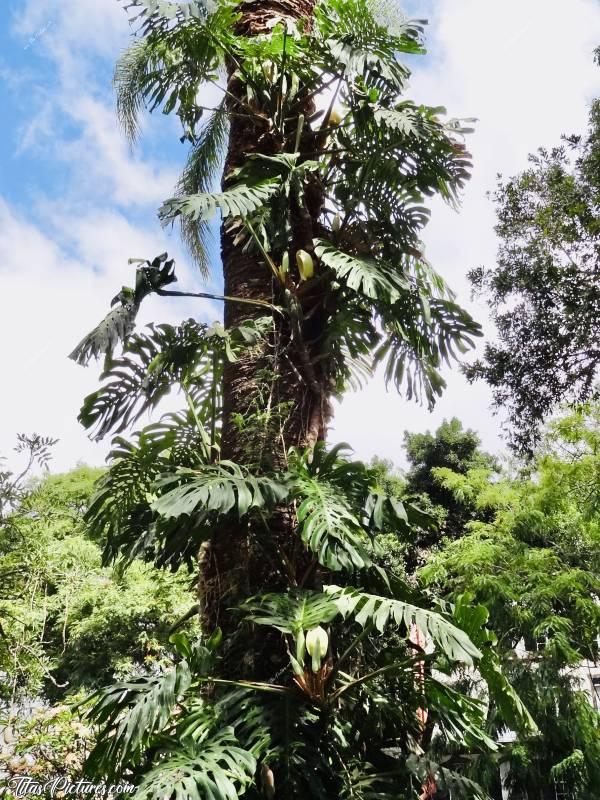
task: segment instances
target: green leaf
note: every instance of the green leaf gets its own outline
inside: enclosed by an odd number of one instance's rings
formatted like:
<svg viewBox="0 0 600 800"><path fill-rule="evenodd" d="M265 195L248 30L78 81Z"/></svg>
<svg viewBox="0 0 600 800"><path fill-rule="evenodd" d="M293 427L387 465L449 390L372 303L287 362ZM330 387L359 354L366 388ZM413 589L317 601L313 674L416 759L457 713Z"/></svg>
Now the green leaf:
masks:
<svg viewBox="0 0 600 800"><path fill-rule="evenodd" d="M140 306L134 302L125 302L110 311L102 321L88 334L84 337L69 355L69 358L84 366L88 364L91 358L97 358L101 356L107 356L110 361L116 345L126 343L135 326L135 322Z"/></svg>
<svg viewBox="0 0 600 800"><path fill-rule="evenodd" d="M192 679L187 660L182 660L175 667L158 677L148 677L116 684L95 692L87 698L86 705L91 704L86 716L102 728L102 732L86 763L88 774L117 775L125 766L138 763L142 757L144 748L152 735L162 730L168 721L179 696L184 694L189 687Z"/></svg>
<svg viewBox="0 0 600 800"><path fill-rule="evenodd" d="M338 279L343 281L352 290L371 298L385 299L391 303L398 299L402 290L407 290L411 286L401 272L394 271L392 267L382 262L352 255L342 252L325 240L314 239L315 253L320 260L334 271Z"/></svg>
<svg viewBox="0 0 600 800"><path fill-rule="evenodd" d="M247 469L229 461L222 461L216 465L205 465L196 470L181 469L173 474L165 474L156 484L160 490L177 483L176 487L166 491L151 506L161 516L168 518L191 514L198 511L203 511L220 516L234 511L240 519L252 509L272 508L287 497L289 491L282 483L267 477L255 477Z"/></svg>
<svg viewBox="0 0 600 800"><path fill-rule="evenodd" d="M475 646L466 633L440 614L436 612L421 608L401 600L387 598L366 593L351 587L340 587L332 585L323 588L325 592L332 598L344 618L352 616L361 627L371 622L382 633L389 624L405 627L409 632L413 625L429 638L453 661L457 661L470 665L482 657L481 651Z"/></svg>
<svg viewBox="0 0 600 800"><path fill-rule="evenodd" d="M231 728L226 728L210 738L185 748L171 750L162 761L158 761L145 775L136 792L136 797L140 800L237 800L253 781L257 765L256 760L251 753L239 746Z"/></svg>
<svg viewBox="0 0 600 800"><path fill-rule="evenodd" d="M221 211L223 218L236 217L244 218L264 207L267 203L281 188L281 182L273 177L251 186L238 185L223 192L194 194L189 196L171 198L165 201L159 211L159 218L166 225L179 215L184 215L195 221L208 221L215 216L217 209Z"/></svg>
<svg viewBox="0 0 600 800"><path fill-rule="evenodd" d="M489 616L487 608L481 604L473 605L474 596L469 593L464 593L456 598L453 608L453 616L457 623L482 650L483 654L478 664L478 670L487 684L490 698L497 706L505 723L515 730L519 730L526 734L536 734L538 730L535 721L501 669L498 656L495 650L496 636L485 627Z"/></svg>
<svg viewBox="0 0 600 800"><path fill-rule="evenodd" d="M248 600L240 607L247 620L262 625L273 627L282 632L296 636L300 632L309 630L332 621L340 612L336 604L327 594L318 592L304 591L292 591L284 594L277 594L273 593L255 597Z"/></svg>
<svg viewBox="0 0 600 800"><path fill-rule="evenodd" d="M368 552L369 543L357 517L349 506L345 497L333 485L316 478L303 480L297 484L296 493L300 501L296 511L302 540L317 557L320 563L333 571L362 569L371 563Z"/></svg>

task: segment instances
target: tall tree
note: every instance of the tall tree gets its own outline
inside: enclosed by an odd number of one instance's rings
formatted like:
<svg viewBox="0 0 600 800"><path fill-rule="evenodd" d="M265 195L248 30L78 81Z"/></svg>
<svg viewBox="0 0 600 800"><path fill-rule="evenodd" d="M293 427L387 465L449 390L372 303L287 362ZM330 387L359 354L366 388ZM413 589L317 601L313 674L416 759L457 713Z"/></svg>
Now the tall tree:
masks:
<svg viewBox="0 0 600 800"><path fill-rule="evenodd" d="M442 121L442 111L419 105L404 97L409 72L398 56L422 52L421 25L401 20L393 31L378 23L367 0L219 2L212 6L135 0L141 36L117 65L118 107L126 129L135 133L137 112L145 105L179 114L192 150L177 193L159 211L164 223L178 219L201 267L211 260L205 245L208 220L220 211L226 325L207 327L192 320L133 333L136 313L149 292L173 297L174 263L164 254L137 267L135 287L124 287L114 301L115 308L71 354L84 364L91 355L106 355L102 387L85 400L80 419L99 436L123 432L177 385L188 406L126 439L116 436L111 464L87 516L94 531L107 539L107 557L128 560L140 553L164 566L193 561L200 547L200 591L205 639L197 643L181 632L173 638L175 664L163 677L110 687L97 695L90 712L102 731L87 768L102 775L130 769L142 798L329 797L376 797L460 785L476 792L461 776L466 749L495 747L482 727L482 704L444 686L432 666L453 676L460 663L478 664L485 672L494 657L480 648L487 636L477 608L465 608L457 618L376 565L377 535L383 531L405 534L418 512L379 485L377 470L349 460L340 446L328 451L324 444L331 398L384 362L388 381L432 404L444 385L438 367L469 346L480 331L422 255L419 234L428 217L423 198L437 192L453 203L470 167L458 123ZM458 735L463 746L444 767L431 759L436 732L447 740ZM500 682L516 724L532 724L507 683ZM221 88L224 100L213 109L202 106L202 85L207 82ZM214 188L223 161L225 166L220 191ZM425 652L415 630L434 650Z"/></svg>
<svg viewBox="0 0 600 800"><path fill-rule="evenodd" d="M597 344L600 327L599 305L600 204L600 102L592 104L587 135L564 137L563 144L551 150L541 149L530 158L531 167L509 180L501 180L494 196L497 208L498 223L496 228L500 241L496 267L487 270L479 268L470 272L474 288L485 295L498 333L498 342L486 344L484 358L466 369L469 380L483 378L492 386L495 408L507 413L513 447L522 454L531 454L540 436L541 424L561 402L582 401L596 394L595 384L600 355Z"/></svg>
<svg viewBox="0 0 600 800"><path fill-rule="evenodd" d="M437 192L453 203L470 167L457 122L442 123L438 110L417 105L403 97L409 72L396 55L422 52L420 25L403 21L393 34L377 23L366 3L341 0L325 4L220 3L209 13L199 5L173 6L170 21L157 6L140 1L141 37L117 65L118 107L126 130L136 131L136 114L145 103L179 113L193 148L176 197L166 201L159 214L166 223L179 217L202 266L210 260L205 245L206 222L219 210L223 219L222 242L226 331L266 322L266 334L223 363L220 460L271 468L284 467L289 447L309 447L325 437L331 396L383 360L388 380L432 404L445 385L437 367L469 344L480 328L454 302L448 288L422 257L419 233L429 214L422 204L426 195ZM233 523L212 538L203 551L202 586L207 627L229 626L227 606L255 591L298 583L311 565L298 551L294 507L283 504L271 516L269 527L286 569L265 559L257 527ZM98 338L111 325L110 350L117 335L128 336L139 305L150 291L172 295L164 286L173 281L172 263L162 259L138 271L136 287L115 297L117 307L94 333ZM87 400L87 423L105 411L104 434L121 416L101 395ZM221 104L207 111L200 104L202 81L218 85L219 69L226 83ZM85 339L72 356L83 361L99 348ZM219 172L221 151L226 153L221 192L207 191ZM326 111L315 111L315 98L329 90L332 96Z"/></svg>

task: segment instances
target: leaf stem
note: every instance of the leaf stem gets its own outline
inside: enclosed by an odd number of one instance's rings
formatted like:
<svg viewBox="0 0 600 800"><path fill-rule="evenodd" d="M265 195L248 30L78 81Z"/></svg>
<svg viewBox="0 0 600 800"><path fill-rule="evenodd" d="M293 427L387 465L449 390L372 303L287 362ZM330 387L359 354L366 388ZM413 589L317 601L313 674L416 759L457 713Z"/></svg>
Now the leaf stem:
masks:
<svg viewBox="0 0 600 800"><path fill-rule="evenodd" d="M328 684L332 684L341 667L360 643L366 638L373 628L373 624L369 623L365 627L355 638L339 658L333 667L332 670L327 679Z"/></svg>
<svg viewBox="0 0 600 800"><path fill-rule="evenodd" d="M398 670L405 669L416 663L423 661L423 655L418 656L385 666L364 675L343 685L343 686L331 695L331 700L336 700L344 693L350 689L360 685L381 675Z"/></svg>
<svg viewBox="0 0 600 800"><path fill-rule="evenodd" d="M266 301L258 300L254 300L229 296L217 295L210 293L201 293L185 292L165 290L157 290L156 293L160 296L195 297L205 299L211 299L220 301L262 306L279 313L283 313L281 308Z"/></svg>

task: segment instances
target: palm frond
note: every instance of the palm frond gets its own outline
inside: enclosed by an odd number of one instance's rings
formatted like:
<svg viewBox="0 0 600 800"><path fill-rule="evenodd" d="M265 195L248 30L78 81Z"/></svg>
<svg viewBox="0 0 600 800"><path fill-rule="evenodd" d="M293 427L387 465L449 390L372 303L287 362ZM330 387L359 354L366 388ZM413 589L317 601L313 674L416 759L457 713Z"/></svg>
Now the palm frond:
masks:
<svg viewBox="0 0 600 800"><path fill-rule="evenodd" d="M224 102L214 111L201 130L198 141L194 144L183 172L177 185L177 196L183 197L211 191L221 168L229 131L229 120ZM195 220L186 214L181 214L180 219L182 239L205 277L208 273L208 243L209 227L204 219Z"/></svg>
<svg viewBox="0 0 600 800"><path fill-rule="evenodd" d="M207 3L197 2L181 3L146 0L137 0L127 8L139 7L139 13L131 20L139 23L137 31L138 38L118 60L114 76L114 85L116 92L118 118L131 143L137 138L140 112L146 107L150 113L161 106L165 113L177 112L184 130L183 138L195 142L196 127L203 115L203 108L198 105L197 94L203 81L208 80L220 67L224 55L223 42L229 35L237 13L231 2Z"/></svg>
<svg viewBox="0 0 600 800"><path fill-rule="evenodd" d="M116 104L117 118L128 140L132 143L137 140L139 132L139 117L145 106L145 97L155 58L153 44L144 38L134 42L121 56L116 63L113 81L116 97Z"/></svg>
<svg viewBox="0 0 600 800"><path fill-rule="evenodd" d="M128 4L124 6L126 10L133 9L135 14L132 18L132 22L139 21L141 30L144 35L157 31L164 32L174 25L193 19L204 19L210 11L210 4L201 0L189 0L189 2L178 2L174 0L122 0Z"/></svg>

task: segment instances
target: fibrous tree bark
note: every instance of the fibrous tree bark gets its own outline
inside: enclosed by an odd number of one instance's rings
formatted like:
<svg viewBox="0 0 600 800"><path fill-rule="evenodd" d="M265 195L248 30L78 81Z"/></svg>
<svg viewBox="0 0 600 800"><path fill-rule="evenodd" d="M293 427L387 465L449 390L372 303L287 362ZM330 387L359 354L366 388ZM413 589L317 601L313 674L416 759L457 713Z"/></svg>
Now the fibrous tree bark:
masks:
<svg viewBox="0 0 600 800"><path fill-rule="evenodd" d="M285 469L288 448L307 448L324 439L331 412L330 389L325 358L315 368L313 343L318 342L323 332L325 293L319 285L304 296L299 293L300 318L294 331L288 318L274 315L271 332L264 341L225 366L223 388L223 423L220 458L238 463L255 463L258 468ZM200 588L204 626L209 631L219 626L230 634L238 625L227 609L252 594L279 590L305 581L312 562L297 539L294 507L284 506L274 510L265 532L263 523L230 521L202 548L200 562ZM282 151L282 133L271 131L257 104L253 104L254 117L237 112L246 106L246 85L231 62L228 69L230 128L222 188L227 189L228 176L256 153L269 156ZM281 300L268 265L256 248L244 248L235 233L224 224L220 233L225 296L277 303ZM238 7L241 13L235 34L250 37L270 32L275 21L302 22L310 30L314 0L249 0ZM315 178L302 204L291 199L291 227L288 257L293 266L297 250L313 253L313 240L318 234L323 195ZM292 139L296 133L299 153L313 150L317 140L307 121L316 108L313 98L298 102L297 116L286 123ZM226 329L232 329L264 314L260 307L226 302L224 317Z"/></svg>

